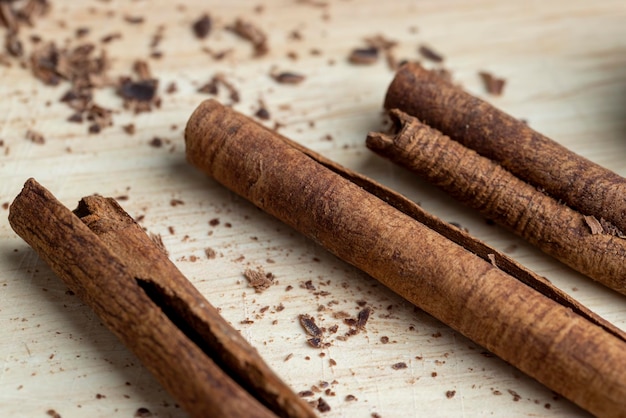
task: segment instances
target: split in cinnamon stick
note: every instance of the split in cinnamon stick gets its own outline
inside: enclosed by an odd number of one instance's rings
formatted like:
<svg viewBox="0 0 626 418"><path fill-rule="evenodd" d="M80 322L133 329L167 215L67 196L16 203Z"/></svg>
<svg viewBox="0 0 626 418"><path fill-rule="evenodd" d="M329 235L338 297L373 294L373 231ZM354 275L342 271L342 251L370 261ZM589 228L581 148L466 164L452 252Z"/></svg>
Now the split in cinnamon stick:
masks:
<svg viewBox="0 0 626 418"><path fill-rule="evenodd" d="M617 229L594 218L583 215L523 181L497 163L483 156L424 124L414 117L396 109L389 112L394 126L389 134L372 132L368 135L366 143L368 148L417 174L439 187L458 200L477 210L486 217L511 230L548 254L597 281L621 293L626 295L626 241L623 236L616 236Z"/></svg>
<svg viewBox="0 0 626 418"><path fill-rule="evenodd" d="M143 363L191 416L198 417L214 416L235 417L247 416L266 417L315 417L311 408L276 376L256 352L235 329L230 326L168 259L166 255L113 199L91 196L83 198L73 213L56 200L53 195L31 178L10 207L9 221L16 232L25 239L78 296L93 308L105 324Z"/></svg>
<svg viewBox="0 0 626 418"><path fill-rule="evenodd" d="M434 73L425 69L416 63L407 63L399 69L387 92L384 105L387 110L397 109L416 117L428 125L501 165L516 176L534 186L543 189L548 194L584 215L606 220L622 231L626 231L626 179L611 171L579 155L532 129L522 121L473 96Z"/></svg>
<svg viewBox="0 0 626 418"><path fill-rule="evenodd" d="M502 254L425 212L415 204L368 179L327 160L216 101L210 100L202 103L191 116L185 131L186 151L189 162L225 186L312 239L345 261L363 270L412 303L592 413L605 416L625 416L623 401L626 397L626 340L623 332L600 319L542 279Z"/></svg>

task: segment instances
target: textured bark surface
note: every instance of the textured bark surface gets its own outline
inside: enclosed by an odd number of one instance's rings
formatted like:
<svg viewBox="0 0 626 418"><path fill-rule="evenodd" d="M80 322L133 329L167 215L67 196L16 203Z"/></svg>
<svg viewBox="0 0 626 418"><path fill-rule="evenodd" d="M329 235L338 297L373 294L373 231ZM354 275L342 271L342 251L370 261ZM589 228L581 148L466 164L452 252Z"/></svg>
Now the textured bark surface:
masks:
<svg viewBox="0 0 626 418"><path fill-rule="evenodd" d="M190 415L196 417L216 416L235 417L245 416L268 417L276 416L243 389L194 343L173 320L195 325L216 312L209 310L207 302L187 285L176 279L173 286L165 274L177 274L174 266L166 267L169 262L161 249L155 245L113 201L96 197L87 198L80 203L77 213L104 238L99 238L78 216L65 207L49 192L31 178L10 207L9 220L13 229L27 242L65 283L86 303L91 306L105 324L142 362ZM213 318L205 324L215 332L216 345L240 338ZM253 349L239 348L235 354L254 355ZM178 304L191 304L184 310L177 312ZM155 298L165 304L156 305Z"/></svg>
<svg viewBox="0 0 626 418"><path fill-rule="evenodd" d="M224 371L240 385L267 407L281 417L316 417L308 403L296 394L271 370L258 353L219 313L184 276L143 230L117 203L114 199L97 196L89 196L82 199L74 213L97 235L105 246L117 255L136 277L158 292L163 303L167 305L187 328L196 337L196 341Z"/></svg>
<svg viewBox="0 0 626 418"><path fill-rule="evenodd" d="M606 219L626 232L626 179L578 155L527 126L524 122L513 117L461 89L415 63L409 63L400 68L388 90L384 105L389 110L397 108L420 119L424 123L438 130L482 155L497 162L521 179L545 191L583 214Z"/></svg>
<svg viewBox="0 0 626 418"><path fill-rule="evenodd" d="M586 217L521 180L495 162L482 156L421 122L416 118L398 110L393 110L389 113L394 123L394 132L390 134L369 133L366 144L370 149L417 174L441 188L453 197L479 211L486 217L510 229L543 251L597 281L621 293L626 295L626 240L604 231L599 221L595 230L591 228Z"/></svg>
<svg viewBox="0 0 626 418"><path fill-rule="evenodd" d="M188 161L227 187L314 240L342 259L366 272L406 299L546 385L594 414L606 416L626 416L622 403L626 396L626 342L518 280L484 259L392 206L303 152L301 148L231 109L211 100L202 103L190 118L185 133Z"/></svg>

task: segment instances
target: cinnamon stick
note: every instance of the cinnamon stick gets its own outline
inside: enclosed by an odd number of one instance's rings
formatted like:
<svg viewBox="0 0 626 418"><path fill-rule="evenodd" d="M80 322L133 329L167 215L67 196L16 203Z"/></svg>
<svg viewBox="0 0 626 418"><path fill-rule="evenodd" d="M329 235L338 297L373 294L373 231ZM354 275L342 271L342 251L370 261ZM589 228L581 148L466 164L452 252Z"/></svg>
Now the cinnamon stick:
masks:
<svg viewBox="0 0 626 418"><path fill-rule="evenodd" d="M417 174L439 187L458 200L477 210L486 217L508 228L545 252L573 268L622 294L626 294L626 241L623 236L616 236L616 230L594 218L581 214L518 178L498 164L424 124L414 117L395 109L390 112L393 124L392 132L388 134L373 132L368 135L366 143L370 149Z"/></svg>
<svg viewBox="0 0 626 418"><path fill-rule="evenodd" d="M191 416L200 417L210 416L305 417L311 418L315 416L309 406L286 386L269 368L254 349L219 314L168 259L166 255L113 199L91 196L83 198L73 214L34 180L30 178L10 208L9 221L16 232L25 239L80 298L91 306L107 326L145 365Z"/></svg>
<svg viewBox="0 0 626 418"><path fill-rule="evenodd" d="M415 117L482 155L500 164L519 178L536 187L542 188L545 192L583 214L607 220L622 231L626 231L626 179L611 171L579 155L532 129L523 122L465 91L415 63L407 63L399 69L387 92L384 107L389 110L397 108Z"/></svg>
<svg viewBox="0 0 626 418"><path fill-rule="evenodd" d="M586 316L584 308L575 312L567 302L559 302L560 292L500 253L473 239L458 229L444 224L393 192L322 158L237 112L210 99L202 103L192 114L185 131L186 151L189 162L230 189L314 240L345 261L363 270L409 301L592 413L604 416L626 416L622 403L626 396L626 341L622 332ZM538 288L548 288L544 293L522 282L522 275ZM506 260L502 265L517 276L499 268L501 260Z"/></svg>

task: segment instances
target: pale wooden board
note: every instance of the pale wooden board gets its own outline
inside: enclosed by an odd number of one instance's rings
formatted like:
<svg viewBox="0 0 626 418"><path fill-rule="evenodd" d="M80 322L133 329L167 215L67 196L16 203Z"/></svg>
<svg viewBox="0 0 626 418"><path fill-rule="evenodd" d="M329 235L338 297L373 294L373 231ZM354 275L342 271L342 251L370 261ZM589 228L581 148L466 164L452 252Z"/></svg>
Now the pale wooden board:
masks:
<svg viewBox="0 0 626 418"><path fill-rule="evenodd" d="M544 255L396 167L370 154L363 145L366 132L381 128L381 102L393 74L382 61L372 67L356 67L345 62L350 49L364 45L362 39L379 33L398 41L397 57L416 59L419 44L427 44L446 56L446 65L459 83L572 149L625 176L626 128L626 3L621 0L504 2L335 0L326 9L295 1L186 1L184 9L167 1L54 2L52 14L36 23L31 32L59 42L72 38L77 26L90 26L90 40L119 30L123 37L106 47L113 62L112 74L129 74L133 59L147 57L149 40L158 25L165 25L162 59L149 61L162 86L175 79L180 90L174 95L164 94L161 110L136 116L122 110L119 99L109 91L99 92L99 103L121 110L115 117L115 126L97 135L86 135L86 126L65 122L71 111L57 101L68 86L45 87L20 66L0 67L0 174L0 204L12 200L28 177L35 177L71 209L83 195L130 196L122 205L133 216L146 215L143 224L150 232L161 234L173 261L297 392L327 381L334 396L321 393L332 408L327 417L410 416L586 416L580 409L498 359L482 354L483 349L410 305L363 274L203 176L185 163L182 130L192 110L205 97L194 90L217 72L222 72L240 89L242 100L235 108L251 115L262 96L282 133L347 166L394 187L444 219L460 223L477 236L535 270L621 328L626 329L626 299L590 281ZM38 417L53 409L65 417L131 417L140 406L160 417L185 416L140 364L66 287L9 228L6 210L1 210L0 225L0 411L3 416ZM355 315L361 299L375 310L365 332L341 342L331 336L332 346L321 351L308 346L297 314L312 313L324 327L339 324L339 334L348 330L332 313L343 311ZM270 55L252 60L249 45L220 29L238 16L251 17L270 34ZM241 272L260 265L275 275L279 283L260 295L246 285ZM509 80L502 98L486 97L476 72L487 69ZM189 24L206 10L216 19L214 33L205 41L195 40ZM299 86L279 86L267 76L272 67L306 74L307 80ZM217 63L200 50L204 44L215 49L233 48L233 57ZM45 133L46 143L40 146L23 139L27 128ZM122 20L125 14L145 16L145 24L132 26ZM170 140L169 146L157 150L147 144L155 136ZM329 296L316 296L299 285L308 280ZM120 125L133 121L139 130L132 137L123 133ZM219 253L214 260L203 256L208 246ZM394 371L390 365L405 361L409 368ZM290 39L293 30L301 32L303 40ZM216 228L208 225L213 217L222 221ZM181 199L184 204L171 207L170 199ZM299 55L295 62L286 56L292 50ZM389 336L390 344L381 344L381 336ZM258 4L265 6L262 13L253 12ZM322 55L311 55L311 48L318 48ZM445 391L457 392L448 400ZM344 400L351 393L357 401Z"/></svg>

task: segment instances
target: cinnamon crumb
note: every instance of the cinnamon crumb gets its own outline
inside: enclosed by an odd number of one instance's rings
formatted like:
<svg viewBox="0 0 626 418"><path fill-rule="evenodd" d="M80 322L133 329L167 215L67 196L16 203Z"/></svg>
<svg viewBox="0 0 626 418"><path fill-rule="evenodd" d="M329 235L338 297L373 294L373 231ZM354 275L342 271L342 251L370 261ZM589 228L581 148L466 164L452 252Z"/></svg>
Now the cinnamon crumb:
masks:
<svg viewBox="0 0 626 418"><path fill-rule="evenodd" d="M439 53L435 51L431 48L430 47L425 45L421 45L418 50L421 55L425 58L434 62L440 63L444 61L444 56Z"/></svg>
<svg viewBox="0 0 626 418"><path fill-rule="evenodd" d="M503 92L506 83L506 79L495 77L491 72L482 71L478 73L484 84L486 91L490 94L496 96L500 96Z"/></svg>
<svg viewBox="0 0 626 418"><path fill-rule="evenodd" d="M194 34L197 38L202 39L206 38L210 34L212 27L212 20L209 15L205 13L193 23L192 28Z"/></svg>
<svg viewBox="0 0 626 418"><path fill-rule="evenodd" d="M256 293L261 293L272 285L274 280L274 277L272 273L265 273L261 267L258 267L256 270L248 269L244 271L243 275L247 280L250 286L254 288Z"/></svg>
<svg viewBox="0 0 626 418"><path fill-rule="evenodd" d="M238 18L233 25L228 27L227 28L240 37L252 43L254 51L254 56L259 57L265 55L270 51L267 42L267 35L259 28L251 23Z"/></svg>

